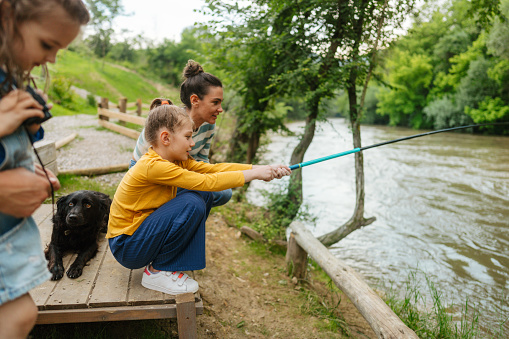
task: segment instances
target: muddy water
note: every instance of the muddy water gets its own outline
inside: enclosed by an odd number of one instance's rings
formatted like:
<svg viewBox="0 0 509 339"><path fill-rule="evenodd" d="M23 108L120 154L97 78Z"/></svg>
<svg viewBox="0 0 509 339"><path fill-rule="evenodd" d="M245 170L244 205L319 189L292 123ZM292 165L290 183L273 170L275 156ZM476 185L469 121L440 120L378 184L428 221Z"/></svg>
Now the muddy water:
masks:
<svg viewBox="0 0 509 339"><path fill-rule="evenodd" d="M364 151L365 171L365 216L378 218L373 224L356 231L331 248L332 252L358 271L372 284L392 281L396 288L403 285L410 271L417 269L429 276L445 301L462 304L467 300L479 306L482 313L482 323L493 328L509 315L509 138L480 136L455 133L441 133ZM354 166L353 155L343 157L303 168L303 188L307 209L317 218L314 225L309 224L310 230L317 236L334 230L349 219L355 206ZM351 134L344 120L338 119L320 124L314 140L306 154L305 161L352 149ZM420 133L411 129L371 126L362 126L362 145L368 145ZM266 162L288 163L291 153L297 142L296 137L284 137L273 135L267 149ZM274 189L274 183L255 183L248 193L252 202L262 203L258 189ZM303 123L295 123L288 126L295 131L301 131Z"/></svg>

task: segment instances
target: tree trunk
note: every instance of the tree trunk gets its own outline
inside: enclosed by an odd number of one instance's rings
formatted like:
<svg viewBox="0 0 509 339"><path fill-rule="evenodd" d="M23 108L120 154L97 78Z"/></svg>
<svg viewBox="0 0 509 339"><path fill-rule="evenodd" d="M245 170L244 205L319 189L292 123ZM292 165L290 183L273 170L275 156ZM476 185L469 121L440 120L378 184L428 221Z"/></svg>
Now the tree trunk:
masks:
<svg viewBox="0 0 509 339"><path fill-rule="evenodd" d="M252 164L256 155L259 146L260 134L256 132L253 132L249 135L247 152L246 157L246 163L251 164Z"/></svg>
<svg viewBox="0 0 509 339"><path fill-rule="evenodd" d="M320 98L314 96L308 104L309 113L306 119L306 125L304 134L298 145L297 145L292 154L290 163L293 164L301 163L308 148L313 139L316 128L316 120L318 116L319 102ZM290 206L288 206L288 216L290 220L293 220L297 214L303 200L302 187L302 170L298 170L293 172L290 178L288 193L287 195Z"/></svg>
<svg viewBox="0 0 509 339"><path fill-rule="evenodd" d="M244 144L245 146L249 139L249 137L247 134L243 133L239 130L240 124L239 118L237 118L235 129L233 133L230 141L228 154L226 159L230 162L243 162L247 159L245 157L246 151L242 149Z"/></svg>
<svg viewBox="0 0 509 339"><path fill-rule="evenodd" d="M346 223L335 230L319 237L318 240L326 246L329 246L341 240L354 231L375 221L376 217L368 218L364 218L364 201L365 197L364 184L363 157L362 151L355 154L356 191L356 205L353 216ZM357 108L356 77L355 71L351 69L351 73L348 86L350 117L350 126L352 130L354 148L361 148L360 115Z"/></svg>

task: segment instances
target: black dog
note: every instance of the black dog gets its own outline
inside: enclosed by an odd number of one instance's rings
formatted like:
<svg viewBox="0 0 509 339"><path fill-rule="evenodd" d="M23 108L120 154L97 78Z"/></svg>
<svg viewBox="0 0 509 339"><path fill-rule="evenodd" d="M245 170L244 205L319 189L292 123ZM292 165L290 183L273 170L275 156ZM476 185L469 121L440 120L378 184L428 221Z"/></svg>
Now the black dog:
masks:
<svg viewBox="0 0 509 339"><path fill-rule="evenodd" d="M57 202L57 211L53 218L53 227L51 240L45 252L49 270L52 274L52 280L58 280L62 278L64 273L64 269L62 260L63 254L67 251L78 251L78 256L67 272L67 276L74 279L82 275L83 268L90 259L94 257L98 249L98 244L97 242L100 232L106 232L111 201L108 195L99 192L86 190L81 190L59 198Z"/></svg>

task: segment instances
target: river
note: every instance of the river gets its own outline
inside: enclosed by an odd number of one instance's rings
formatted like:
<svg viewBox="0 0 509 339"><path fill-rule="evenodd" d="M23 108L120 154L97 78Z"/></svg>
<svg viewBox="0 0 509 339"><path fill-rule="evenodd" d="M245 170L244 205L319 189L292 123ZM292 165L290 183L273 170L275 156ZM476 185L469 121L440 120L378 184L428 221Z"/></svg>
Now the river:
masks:
<svg viewBox="0 0 509 339"><path fill-rule="evenodd" d="M330 248L334 254L363 275L372 286L391 283L398 289L404 285L411 271L424 272L432 281L445 303L464 307L465 300L481 309L481 324L495 330L509 314L509 137L482 136L451 132L427 136L367 150L364 154L365 188L365 217L377 217L374 223L354 232ZM333 230L351 218L355 205L355 187L354 154L302 168L304 201L305 206L316 219L315 224L307 223L313 235L319 236ZM315 137L306 154L305 161L352 149L351 133L344 119L332 119L318 124ZM380 126L362 126L361 131L363 146L408 136L423 132L409 129ZM264 163L289 163L291 153L298 142L297 138L272 135L264 157ZM249 188L248 197L252 203L263 204L259 189L271 190L275 184L256 181ZM287 125L292 131L301 132L304 123L298 122ZM509 325L506 321L505 330L509 330ZM428 290L424 282L422 290Z"/></svg>

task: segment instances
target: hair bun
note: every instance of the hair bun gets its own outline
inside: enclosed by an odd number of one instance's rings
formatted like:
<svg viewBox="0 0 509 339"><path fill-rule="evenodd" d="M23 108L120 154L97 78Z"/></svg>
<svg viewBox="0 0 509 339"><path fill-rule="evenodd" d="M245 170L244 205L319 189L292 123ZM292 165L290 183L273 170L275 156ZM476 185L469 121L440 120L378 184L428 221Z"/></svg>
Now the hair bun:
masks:
<svg viewBox="0 0 509 339"><path fill-rule="evenodd" d="M163 101L167 101L169 105L173 105L173 103L170 99L164 98L157 98L153 99L150 105L149 111L157 107L161 106Z"/></svg>
<svg viewBox="0 0 509 339"><path fill-rule="evenodd" d="M201 65L197 62L193 60L188 60L187 64L184 69L183 76L186 79L197 75L204 72L204 71Z"/></svg>

